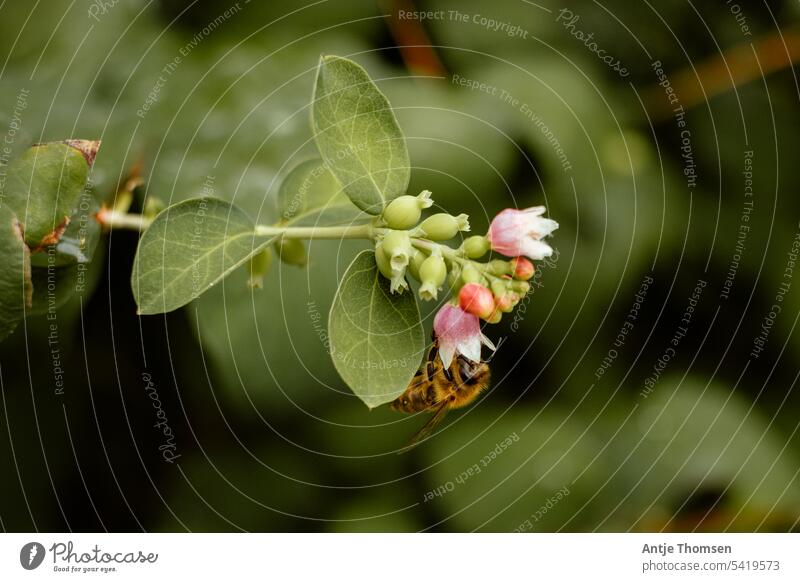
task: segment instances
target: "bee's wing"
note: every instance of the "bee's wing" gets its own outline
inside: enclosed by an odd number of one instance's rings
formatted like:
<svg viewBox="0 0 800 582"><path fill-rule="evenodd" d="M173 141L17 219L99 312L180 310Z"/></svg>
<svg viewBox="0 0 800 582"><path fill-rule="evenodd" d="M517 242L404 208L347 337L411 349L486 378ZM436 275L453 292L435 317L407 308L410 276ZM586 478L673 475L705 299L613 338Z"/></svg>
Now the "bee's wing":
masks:
<svg viewBox="0 0 800 582"><path fill-rule="evenodd" d="M403 453L413 448L428 437L445 416L448 410L447 406L448 402L446 401L438 405L438 407L435 412L415 434L406 446L397 453L399 454Z"/></svg>

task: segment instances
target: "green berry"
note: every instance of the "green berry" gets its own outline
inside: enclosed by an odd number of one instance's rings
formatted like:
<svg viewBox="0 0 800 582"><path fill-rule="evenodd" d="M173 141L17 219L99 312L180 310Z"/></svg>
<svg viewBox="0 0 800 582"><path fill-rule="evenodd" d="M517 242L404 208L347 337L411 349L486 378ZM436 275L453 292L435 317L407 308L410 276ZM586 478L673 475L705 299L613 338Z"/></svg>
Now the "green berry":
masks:
<svg viewBox="0 0 800 582"><path fill-rule="evenodd" d="M445 262L439 249L435 248L430 256L424 259L419 268L419 279L422 283L419 290L420 297L425 300L433 300L438 298L438 291L444 283L448 274Z"/></svg>
<svg viewBox="0 0 800 582"><path fill-rule="evenodd" d="M461 276L461 268L457 264L453 264L449 273L448 280L454 291L458 291L461 285L463 285L463 280Z"/></svg>
<svg viewBox="0 0 800 582"><path fill-rule="evenodd" d="M466 284L471 283L479 283L482 277L478 270L473 266L468 264L463 267L461 274L462 281Z"/></svg>
<svg viewBox="0 0 800 582"><path fill-rule="evenodd" d="M511 284L511 288L521 296L526 296L530 289L530 283L526 281L513 280Z"/></svg>
<svg viewBox="0 0 800 582"><path fill-rule="evenodd" d="M502 313L499 309L495 309L492 313L492 314L485 318L488 323L495 324L500 322L502 318Z"/></svg>
<svg viewBox="0 0 800 582"><path fill-rule="evenodd" d="M390 289L391 293L402 292L408 288L408 283L405 277L406 267L408 263L407 255L405 258L405 264L399 265L397 252L392 256L385 246L387 237L376 245L375 256L377 266L382 275L391 281Z"/></svg>
<svg viewBox="0 0 800 582"><path fill-rule="evenodd" d="M411 244L408 232L401 230L392 230L384 238L382 242L382 247L385 254L390 261L393 272L405 271L407 267L414 250Z"/></svg>
<svg viewBox="0 0 800 582"><path fill-rule="evenodd" d="M490 250L490 244L485 236L475 235L467 238L462 244L462 248L466 256L471 259L478 259L485 255Z"/></svg>
<svg viewBox="0 0 800 582"><path fill-rule="evenodd" d="M437 288L443 284L447 275L447 270L444 259L440 256L434 255L427 258L422 264L419 270L421 283L429 283L433 285Z"/></svg>
<svg viewBox="0 0 800 582"><path fill-rule="evenodd" d="M265 248L252 257L249 264L249 274L248 287L260 289L263 288L263 280L270 268L273 260L272 253L269 248Z"/></svg>
<svg viewBox="0 0 800 582"><path fill-rule="evenodd" d="M159 198L154 196L147 196L142 214L147 217L154 217L163 210L166 206L163 201Z"/></svg>
<svg viewBox="0 0 800 582"><path fill-rule="evenodd" d="M509 291L501 296L496 298L497 308L504 313L508 313L512 312L515 307L520 299L519 295L513 291Z"/></svg>
<svg viewBox="0 0 800 582"><path fill-rule="evenodd" d="M414 226L419 222L421 215L421 209L416 197L408 195L404 195L392 200L383 212L383 218L389 228L394 229L408 229Z"/></svg>
<svg viewBox="0 0 800 582"><path fill-rule="evenodd" d="M446 213L438 213L429 217L421 223L420 228L428 239L433 240L448 240L456 236L459 231L469 231L468 215L462 214L456 217Z"/></svg>
<svg viewBox="0 0 800 582"><path fill-rule="evenodd" d="M412 276L418 280L421 280L420 275L420 268L423 262L426 260L427 256L425 253L419 250L415 250L412 256L408 266L408 270Z"/></svg>
<svg viewBox="0 0 800 582"><path fill-rule="evenodd" d="M382 247L382 243L376 243L375 252L375 259L379 271L386 279L391 279L393 275L390 262Z"/></svg>
<svg viewBox="0 0 800 582"><path fill-rule="evenodd" d="M492 292L495 297L501 297L506 294L510 287L509 282L505 281L493 280L490 287Z"/></svg>
<svg viewBox="0 0 800 582"><path fill-rule="evenodd" d="M489 269L492 274L497 275L510 275L514 269L509 262L504 260L496 259L489 262Z"/></svg>
<svg viewBox="0 0 800 582"><path fill-rule="evenodd" d="M287 264L303 267L307 264L308 260L304 244L299 239L289 239L282 237L275 245L277 251L281 261Z"/></svg>

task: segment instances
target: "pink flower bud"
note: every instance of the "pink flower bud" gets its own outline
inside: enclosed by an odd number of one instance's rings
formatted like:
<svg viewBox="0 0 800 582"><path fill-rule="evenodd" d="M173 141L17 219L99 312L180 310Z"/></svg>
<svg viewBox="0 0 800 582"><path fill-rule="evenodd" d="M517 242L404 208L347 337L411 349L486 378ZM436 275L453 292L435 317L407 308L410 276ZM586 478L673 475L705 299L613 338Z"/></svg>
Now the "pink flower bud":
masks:
<svg viewBox="0 0 800 582"><path fill-rule="evenodd" d="M500 212L492 221L487 236L493 250L507 256L514 256L523 255L535 260L546 258L552 254L552 248L541 240L559 227L558 223L550 219L542 217L545 211L544 205L521 210L513 209L506 209Z"/></svg>
<svg viewBox="0 0 800 582"><path fill-rule="evenodd" d="M492 342L481 333L479 319L474 315L465 312L460 308L446 303L439 311L435 317L433 326L439 349L439 355L445 367L449 367L455 355L461 355L474 362L481 361L481 344L486 345L492 350L496 349Z"/></svg>
<svg viewBox="0 0 800 582"><path fill-rule="evenodd" d="M475 283L468 283L462 287L459 293L459 304L462 310L481 318L485 318L489 316L495 308L494 298L490 290L482 285Z"/></svg>
<svg viewBox="0 0 800 582"><path fill-rule="evenodd" d="M534 274L534 265L527 259L523 257L516 257L510 260L513 277L518 280L530 280Z"/></svg>

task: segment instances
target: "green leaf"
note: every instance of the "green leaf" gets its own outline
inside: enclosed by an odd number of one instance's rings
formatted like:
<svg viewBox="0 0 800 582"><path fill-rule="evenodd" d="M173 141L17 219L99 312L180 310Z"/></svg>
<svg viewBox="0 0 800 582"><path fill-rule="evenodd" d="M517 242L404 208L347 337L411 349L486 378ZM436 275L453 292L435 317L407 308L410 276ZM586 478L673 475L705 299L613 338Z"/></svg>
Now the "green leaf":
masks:
<svg viewBox="0 0 800 582"><path fill-rule="evenodd" d="M30 302L32 289L30 278L30 253L22 238L21 226L10 208L3 204L0 208L0 272L0 340L4 339L11 334L19 321L23 318L26 304Z"/></svg>
<svg viewBox="0 0 800 582"><path fill-rule="evenodd" d="M369 217L357 208L344 193L339 183L321 158L314 158L300 163L289 172L281 184L278 193L278 203L281 221L294 226L326 226L345 225L363 221Z"/></svg>
<svg viewBox="0 0 800 582"><path fill-rule="evenodd" d="M372 251L364 251L353 260L343 278L331 308L329 322L330 351L337 371L357 396L370 408L392 401L404 391L418 368L425 345L419 311L413 293L391 294L389 288L389 281L379 274Z"/></svg>
<svg viewBox="0 0 800 582"><path fill-rule="evenodd" d="M90 263L102 235L102 229L100 224L95 218L96 213L101 209L101 203L92 191L84 190L78 200L76 209L70 217L69 224L60 236L54 247L55 252L51 253L52 247L41 248L30 256L33 267L42 266L73 266L77 263Z"/></svg>
<svg viewBox="0 0 800 582"><path fill-rule="evenodd" d="M323 159L342 185L345 193L356 206L370 214L379 214L388 202L407 191L410 176L409 158L404 137L389 103L361 66L347 59L327 55L320 60L313 100L312 121L316 143Z"/></svg>
<svg viewBox="0 0 800 582"><path fill-rule="evenodd" d="M40 144L31 147L9 164L3 194L5 201L23 224L26 244L33 249L57 243L78 207L80 197L85 187L99 145L99 141L69 140L64 142Z"/></svg>
<svg viewBox="0 0 800 582"><path fill-rule="evenodd" d="M213 198L197 198L184 201L166 209L159 214L140 239L133 268L131 283L139 314L151 314L166 313L187 304L225 277L272 241L256 238L254 224L242 210L227 202Z"/></svg>

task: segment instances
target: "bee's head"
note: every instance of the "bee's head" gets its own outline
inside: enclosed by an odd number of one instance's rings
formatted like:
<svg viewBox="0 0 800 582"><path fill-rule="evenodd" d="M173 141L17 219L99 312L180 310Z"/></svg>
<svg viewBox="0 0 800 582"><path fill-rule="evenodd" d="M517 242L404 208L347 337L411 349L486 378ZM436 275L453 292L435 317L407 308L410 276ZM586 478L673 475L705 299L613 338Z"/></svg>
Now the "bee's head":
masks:
<svg viewBox="0 0 800 582"><path fill-rule="evenodd" d="M489 372L489 365L485 362L475 362L460 355L459 354L458 361L460 376L465 384L473 384L482 380Z"/></svg>

